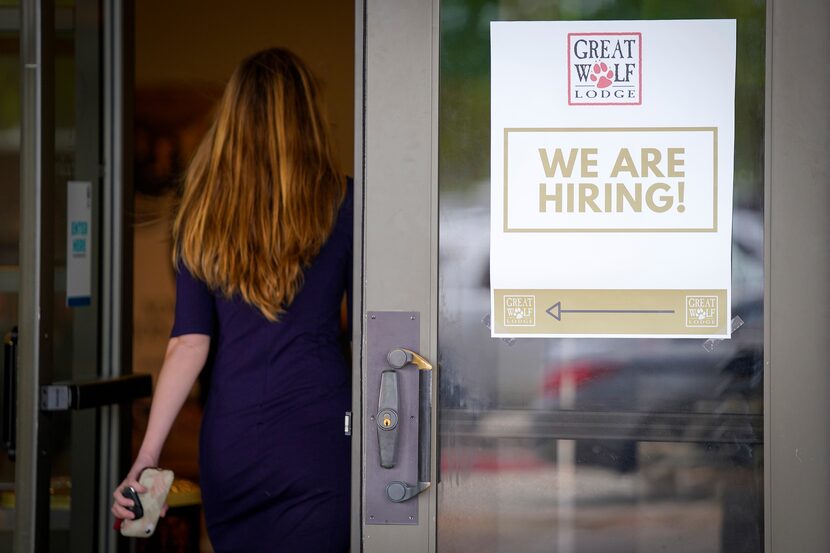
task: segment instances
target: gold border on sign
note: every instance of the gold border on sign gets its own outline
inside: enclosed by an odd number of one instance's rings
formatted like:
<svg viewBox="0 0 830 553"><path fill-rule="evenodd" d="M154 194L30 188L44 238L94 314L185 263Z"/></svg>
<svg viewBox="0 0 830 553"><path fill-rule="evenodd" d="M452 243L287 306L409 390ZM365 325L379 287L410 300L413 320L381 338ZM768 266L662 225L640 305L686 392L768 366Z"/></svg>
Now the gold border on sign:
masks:
<svg viewBox="0 0 830 553"><path fill-rule="evenodd" d="M552 233L566 232L575 233L658 233L662 232L685 233L703 233L718 232L718 127L637 127L615 128L531 128L517 127L515 128L504 128L504 169L503 202L504 207L503 218L503 233L535 233L539 232ZM508 223L508 144L510 132L640 132L712 132L713 142L713 219L711 228L563 228L559 229L543 228L509 228Z"/></svg>

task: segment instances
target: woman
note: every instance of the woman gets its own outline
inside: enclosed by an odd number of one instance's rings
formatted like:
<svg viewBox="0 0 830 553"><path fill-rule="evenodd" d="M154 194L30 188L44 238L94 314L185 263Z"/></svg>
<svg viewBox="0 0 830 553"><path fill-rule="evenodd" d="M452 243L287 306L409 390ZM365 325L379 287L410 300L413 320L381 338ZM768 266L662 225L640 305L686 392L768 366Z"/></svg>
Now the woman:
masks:
<svg viewBox="0 0 830 553"><path fill-rule="evenodd" d="M134 464L114 495L112 511L117 518L131 518L130 501L119 494L124 485L144 491L136 480L142 468L156 465L170 427L203 366L211 359L212 378L200 436L200 483L209 536L217 553L229 551L342 552L348 549L349 503L349 441L343 431L343 413L350 408L350 384L340 336L340 310L343 294L351 289L352 243L352 190L336 163L318 84L302 61L287 50L271 49L247 57L235 71L224 92L215 121L199 147L186 174L184 192L173 229L177 285L175 324L156 387L146 434Z"/></svg>

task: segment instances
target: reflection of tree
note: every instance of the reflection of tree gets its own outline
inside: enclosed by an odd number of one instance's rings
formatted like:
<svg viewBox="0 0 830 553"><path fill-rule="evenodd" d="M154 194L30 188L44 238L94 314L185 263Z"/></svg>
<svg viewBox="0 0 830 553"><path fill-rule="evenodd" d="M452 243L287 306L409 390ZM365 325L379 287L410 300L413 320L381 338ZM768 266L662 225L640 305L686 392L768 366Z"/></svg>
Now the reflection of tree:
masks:
<svg viewBox="0 0 830 553"><path fill-rule="evenodd" d="M758 210L763 204L763 157L765 58L765 5L763 1L724 2L720 0L693 0L682 2L667 2L663 0L601 0L574 2L524 2L516 0L444 0L441 6L440 101L440 174L442 189L467 189L489 178L490 162L490 126L489 21L494 20L593 20L733 18L737 20L737 62L735 118L735 205Z"/></svg>

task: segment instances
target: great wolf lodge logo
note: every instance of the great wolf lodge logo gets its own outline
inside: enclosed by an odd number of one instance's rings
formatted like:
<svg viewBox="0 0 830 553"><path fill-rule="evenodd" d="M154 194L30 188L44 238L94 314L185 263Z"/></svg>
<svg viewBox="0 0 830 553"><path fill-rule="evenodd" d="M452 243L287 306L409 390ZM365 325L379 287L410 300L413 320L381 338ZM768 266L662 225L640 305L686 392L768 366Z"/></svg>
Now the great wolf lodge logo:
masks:
<svg viewBox="0 0 830 553"><path fill-rule="evenodd" d="M568 61L569 105L641 105L642 38L641 33L568 33Z"/></svg>
<svg viewBox="0 0 830 553"><path fill-rule="evenodd" d="M505 295L503 299L504 305L504 326L535 326L535 296L531 295Z"/></svg>
<svg viewBox="0 0 830 553"><path fill-rule="evenodd" d="M686 296L686 327L718 327L718 296Z"/></svg>

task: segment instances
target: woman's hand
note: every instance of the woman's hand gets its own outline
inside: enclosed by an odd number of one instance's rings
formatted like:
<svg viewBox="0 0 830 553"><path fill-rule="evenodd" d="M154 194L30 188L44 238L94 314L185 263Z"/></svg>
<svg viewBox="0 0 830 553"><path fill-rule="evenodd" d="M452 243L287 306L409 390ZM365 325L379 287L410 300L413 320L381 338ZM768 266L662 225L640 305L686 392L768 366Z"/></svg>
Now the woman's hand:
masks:
<svg viewBox="0 0 830 553"><path fill-rule="evenodd" d="M200 334L188 334L173 338L169 341L165 360L156 383L147 429L138 455L126 477L116 489L113 494L112 514L118 519L134 519L134 514L127 508L133 506L133 501L123 496L121 492L125 487L132 486L138 494L147 491L138 481L141 472L144 468L156 466L165 440L174 421L208 356L210 343L210 336ZM162 508L161 517L168 511L166 505Z"/></svg>
<svg viewBox="0 0 830 553"><path fill-rule="evenodd" d="M123 481L118 485L113 494L114 499L111 510L116 519L134 519L134 513L128 509L134 505L134 501L122 495L122 490L128 487L132 487L138 493L145 493L147 489L140 484L139 479L141 472L144 468L156 466L157 460L153 459L146 455L139 453L132 467Z"/></svg>

